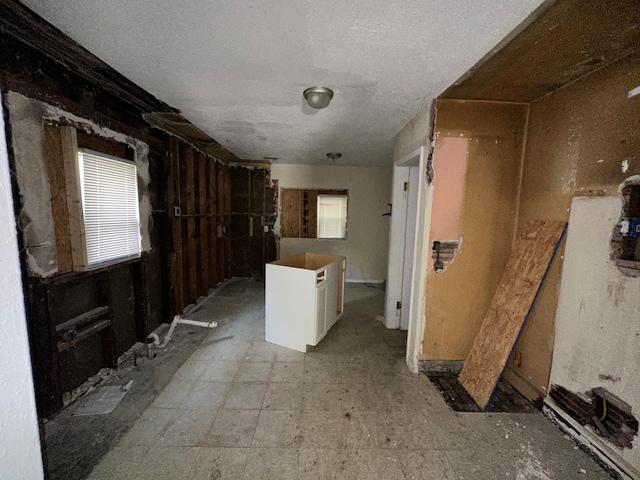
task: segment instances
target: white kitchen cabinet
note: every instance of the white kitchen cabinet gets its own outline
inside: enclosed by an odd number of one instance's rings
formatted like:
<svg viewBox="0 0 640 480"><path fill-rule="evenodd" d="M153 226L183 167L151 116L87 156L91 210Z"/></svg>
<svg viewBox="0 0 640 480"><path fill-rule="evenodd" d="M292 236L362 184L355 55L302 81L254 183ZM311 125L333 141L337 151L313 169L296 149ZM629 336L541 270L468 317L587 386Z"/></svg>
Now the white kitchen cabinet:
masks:
<svg viewBox="0 0 640 480"><path fill-rule="evenodd" d="M296 255L266 264L265 321L265 340L269 342L306 353L308 347L317 345L342 314L344 305L345 257L333 255L306 253Z"/></svg>

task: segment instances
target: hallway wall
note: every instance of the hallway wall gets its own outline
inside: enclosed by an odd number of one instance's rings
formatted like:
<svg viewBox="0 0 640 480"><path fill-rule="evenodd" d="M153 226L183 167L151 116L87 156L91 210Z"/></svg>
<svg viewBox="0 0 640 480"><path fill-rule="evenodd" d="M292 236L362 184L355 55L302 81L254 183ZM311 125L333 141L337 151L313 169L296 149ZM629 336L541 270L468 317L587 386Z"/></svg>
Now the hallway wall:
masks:
<svg viewBox="0 0 640 480"><path fill-rule="evenodd" d="M3 478L11 478L29 480L43 479L43 473L32 375L29 352L17 242L17 234L13 211L13 204L3 116L0 112L0 273L0 304L2 313L0 317L0 327L3 333L3 346L0 350L0 383L3 387L0 391L0 423L3 427L0 437L0 461Z"/></svg>
<svg viewBox="0 0 640 480"><path fill-rule="evenodd" d="M389 217L381 216L388 211L387 203L391 201L391 167L354 167L281 165L273 164L271 168L271 180L278 180L280 189L287 188L349 189L347 220L347 238L343 240L329 240L298 238L279 238L279 259L305 251L316 253L343 255L347 257L347 280L361 281L365 280L382 281L387 275L388 235ZM281 204L274 229L276 236L280 235Z"/></svg>
<svg viewBox="0 0 640 480"><path fill-rule="evenodd" d="M429 270L425 294L426 321L421 360L463 360L467 355L484 317L510 254L516 223L518 190L527 111L527 105L519 104L440 100L437 104L436 130L436 147L434 153L434 208L439 208L436 203L439 176L465 173L457 166L451 173L447 168L448 164L459 162L454 158L446 157L452 153L442 147L444 138L467 139L466 175L456 184L463 186L462 211L459 220L459 230L462 243L452 262L440 273L433 272L433 262L429 262ZM456 240L453 238L433 238L433 240ZM437 218L434 212L433 221Z"/></svg>

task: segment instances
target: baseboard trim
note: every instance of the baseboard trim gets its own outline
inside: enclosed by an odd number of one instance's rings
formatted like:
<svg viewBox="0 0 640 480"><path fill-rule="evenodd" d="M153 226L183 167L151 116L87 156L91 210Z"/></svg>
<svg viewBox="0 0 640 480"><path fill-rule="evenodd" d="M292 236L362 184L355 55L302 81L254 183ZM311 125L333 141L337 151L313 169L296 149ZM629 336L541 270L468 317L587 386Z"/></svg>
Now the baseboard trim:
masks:
<svg viewBox="0 0 640 480"><path fill-rule="evenodd" d="M419 360L418 363L419 371L426 374L435 373L448 373L459 374L462 369L464 362L463 360Z"/></svg>
<svg viewBox="0 0 640 480"><path fill-rule="evenodd" d="M345 278L345 283L370 283L381 284L385 282L385 279L355 279L351 278L351 279L347 278L346 280Z"/></svg>

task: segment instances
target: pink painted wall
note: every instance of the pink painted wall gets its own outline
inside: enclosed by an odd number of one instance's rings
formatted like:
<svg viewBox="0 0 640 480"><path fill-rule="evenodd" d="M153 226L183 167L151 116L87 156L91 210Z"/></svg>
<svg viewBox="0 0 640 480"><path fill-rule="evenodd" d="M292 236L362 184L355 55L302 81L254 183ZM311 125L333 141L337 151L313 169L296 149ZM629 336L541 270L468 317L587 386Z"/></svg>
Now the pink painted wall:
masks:
<svg viewBox="0 0 640 480"><path fill-rule="evenodd" d="M431 243L435 240L457 240L460 236L460 226L463 202L465 175L467 167L468 147L469 142L468 138L458 137L438 137L435 145L433 161L435 175L433 182L433 204L430 237Z"/></svg>

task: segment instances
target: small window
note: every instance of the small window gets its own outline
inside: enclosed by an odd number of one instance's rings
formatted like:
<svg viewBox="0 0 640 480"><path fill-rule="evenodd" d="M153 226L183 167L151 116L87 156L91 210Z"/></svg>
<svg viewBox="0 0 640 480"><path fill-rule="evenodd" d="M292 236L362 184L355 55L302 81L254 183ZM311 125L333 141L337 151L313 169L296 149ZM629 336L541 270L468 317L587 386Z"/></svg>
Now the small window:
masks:
<svg viewBox="0 0 640 480"><path fill-rule="evenodd" d="M317 238L332 239L342 239L346 238L347 204L348 197L345 195L327 195L319 194L317 200Z"/></svg>
<svg viewBox="0 0 640 480"><path fill-rule="evenodd" d="M320 190L283 188L281 193L282 205L281 235L284 238L346 239L346 227L348 195L348 189L326 189Z"/></svg>
<svg viewBox="0 0 640 480"><path fill-rule="evenodd" d="M84 149L78 151L78 162L86 244L87 266L93 268L116 261L140 256L141 246L137 181L137 169L131 161Z"/></svg>

